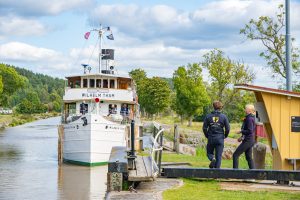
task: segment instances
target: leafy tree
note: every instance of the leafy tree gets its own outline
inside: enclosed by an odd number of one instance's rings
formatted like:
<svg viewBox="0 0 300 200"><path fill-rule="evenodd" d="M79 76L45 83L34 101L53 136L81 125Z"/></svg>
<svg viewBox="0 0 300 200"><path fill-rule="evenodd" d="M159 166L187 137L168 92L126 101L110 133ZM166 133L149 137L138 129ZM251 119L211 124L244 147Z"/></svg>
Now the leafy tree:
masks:
<svg viewBox="0 0 300 200"><path fill-rule="evenodd" d="M34 102L34 109L29 112L33 113L40 112L45 112L45 108L48 108L48 103L52 105L49 110L49 111L53 110L53 105L52 101L57 103L55 103L58 112L61 108L62 100L62 96L64 92L64 80L56 78L51 77L47 75L37 73L33 73L32 71L26 69L20 68L14 66L3 64L1 64L8 68L14 69L17 73L27 78L22 88L17 89L15 93L11 95L7 95L8 107L14 107L22 103L26 105L23 101L25 99L29 100L29 102ZM30 109L26 109L28 113ZM57 104L60 104L59 107Z"/></svg>
<svg viewBox="0 0 300 200"><path fill-rule="evenodd" d="M272 18L268 16L262 16L258 18L258 20L251 19L248 24L246 24L244 28L240 30L240 33L246 36L248 39L261 41L266 49L265 51L260 53L260 56L266 60L268 67L270 67L275 75L278 75L286 79L286 70L285 47L285 37L283 32L285 25L284 21L285 17L285 13L282 4L278 6L279 12L276 16L276 18ZM298 61L299 56L299 52L297 48L292 44L292 55L291 53L292 61L292 68L295 73L300 72L300 65ZM292 42L296 41L292 37Z"/></svg>
<svg viewBox="0 0 300 200"><path fill-rule="evenodd" d="M253 72L249 70L249 68L242 63L236 62L230 59L225 57L224 52L217 49L215 49L204 55L204 60L201 65L208 70L211 80L211 84L209 88L209 93L212 101L215 100L220 100L225 105L229 103L236 97L237 93L231 89L233 84L239 84L252 82L255 76Z"/></svg>
<svg viewBox="0 0 300 200"><path fill-rule="evenodd" d="M139 97L141 105L144 107L145 111L153 116L153 114L158 114L156 113L164 112L169 106L170 108L170 99L171 91L167 82L158 77L154 77L152 78L148 78L144 80L143 81L143 86L139 92Z"/></svg>
<svg viewBox="0 0 300 200"><path fill-rule="evenodd" d="M60 112L61 110L61 103L57 101L54 101L53 104L53 110L57 112Z"/></svg>
<svg viewBox="0 0 300 200"><path fill-rule="evenodd" d="M147 78L147 74L146 73L143 69L139 68L137 69L135 69L129 72L130 77L134 80L137 86L137 90L140 84L141 85L146 78Z"/></svg>
<svg viewBox="0 0 300 200"><path fill-rule="evenodd" d="M3 90L3 86L2 77L0 74L0 94L2 94Z"/></svg>
<svg viewBox="0 0 300 200"><path fill-rule="evenodd" d="M209 104L209 100L206 89L203 82L202 75L202 68L196 63L188 64L187 67L183 66L180 67L174 72L173 77L174 88L176 92L175 111L182 116L184 115L189 118L189 126L192 126L192 121L195 115L201 115L203 112L203 108Z"/></svg>
<svg viewBox="0 0 300 200"><path fill-rule="evenodd" d="M23 87L25 83L26 79L22 76L18 74L14 68L7 66L4 64L0 64L0 75L2 78L2 93L0 97L0 105L2 105L7 106L8 102L8 98L13 94L19 89Z"/></svg>
<svg viewBox="0 0 300 200"><path fill-rule="evenodd" d="M253 99L249 102L244 101L246 97L250 97L242 93L242 91L238 91L234 90L232 86L235 84L250 83L254 80L254 76L253 72L249 70L249 68L242 63L236 62L229 58L225 57L224 52L217 49L215 49L204 55L204 60L201 65L208 70L209 76L211 79L211 83L206 86L210 97L210 101L219 100L224 104L224 110L228 116L230 120L239 120L240 116L244 116L244 108L245 104L249 103L253 103Z"/></svg>
<svg viewBox="0 0 300 200"><path fill-rule="evenodd" d="M29 91L28 91L25 98L30 102L32 103L30 104L36 105L40 104L40 100L38 96L37 92L36 92L32 90L31 90Z"/></svg>
<svg viewBox="0 0 300 200"><path fill-rule="evenodd" d="M144 115L145 107L147 100L145 99L143 99L142 90L143 92L143 87L145 83L147 80L147 75L145 71L143 69L139 68L137 69L135 69L129 72L130 77L133 79L136 85L136 89L138 97L139 105L140 103L140 108L142 112Z"/></svg>

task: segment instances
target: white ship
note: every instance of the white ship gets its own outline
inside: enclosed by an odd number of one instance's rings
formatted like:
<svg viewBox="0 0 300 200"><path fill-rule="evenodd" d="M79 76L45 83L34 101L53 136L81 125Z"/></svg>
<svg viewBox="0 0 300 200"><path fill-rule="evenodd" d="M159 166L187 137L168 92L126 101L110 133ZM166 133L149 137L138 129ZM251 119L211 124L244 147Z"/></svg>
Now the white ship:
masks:
<svg viewBox="0 0 300 200"><path fill-rule="evenodd" d="M66 84L65 93L63 97L64 107L62 118L62 124L64 132L63 141L63 160L70 163L82 165L93 166L107 164L113 146L126 146L126 125L133 119L138 120L138 106L134 83L129 75L125 76L118 75L114 65L112 65L114 58L114 49L102 49L102 40L105 32L110 31L109 27L103 28L91 30L98 34L100 39L99 52L99 69L98 73L91 73L91 67L83 64L84 70L81 75L70 76L66 77ZM109 34L108 38L113 36Z"/></svg>

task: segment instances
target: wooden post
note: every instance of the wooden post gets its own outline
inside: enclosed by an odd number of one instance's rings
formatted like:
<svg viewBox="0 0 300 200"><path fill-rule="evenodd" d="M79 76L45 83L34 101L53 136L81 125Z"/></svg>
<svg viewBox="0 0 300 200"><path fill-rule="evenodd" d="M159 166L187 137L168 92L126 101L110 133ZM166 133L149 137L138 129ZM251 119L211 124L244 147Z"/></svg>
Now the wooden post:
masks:
<svg viewBox="0 0 300 200"><path fill-rule="evenodd" d="M253 148L253 154L255 169L265 169L265 163L266 149L266 145L262 143L256 143Z"/></svg>
<svg viewBox="0 0 300 200"><path fill-rule="evenodd" d="M58 137L59 135L58 140L58 163L60 166L63 162L63 144L64 132L63 125L59 125L58 128Z"/></svg>
<svg viewBox="0 0 300 200"><path fill-rule="evenodd" d="M180 138L179 131L179 127L176 123L174 126L174 150L178 155L179 151L179 146L180 140L179 140Z"/></svg>
<svg viewBox="0 0 300 200"><path fill-rule="evenodd" d="M158 156L158 161L159 175L161 172L161 166L162 152L164 150L160 150ZM160 136L158 137L160 137L159 140L160 140L159 143L162 148L163 144L163 131Z"/></svg>

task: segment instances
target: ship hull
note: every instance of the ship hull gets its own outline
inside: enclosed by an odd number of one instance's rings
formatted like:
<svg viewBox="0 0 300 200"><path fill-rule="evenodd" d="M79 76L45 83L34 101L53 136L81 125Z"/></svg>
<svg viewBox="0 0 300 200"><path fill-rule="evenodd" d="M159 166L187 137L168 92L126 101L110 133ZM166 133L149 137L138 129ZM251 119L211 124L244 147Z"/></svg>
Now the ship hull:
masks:
<svg viewBox="0 0 300 200"><path fill-rule="evenodd" d="M63 125L64 129L63 150L63 158L64 162L75 164L77 165L94 166L104 165L108 162L112 147L115 146L126 146L126 126L117 123L111 122L105 119L99 115L92 114L90 115L86 115L75 121L68 124Z"/></svg>

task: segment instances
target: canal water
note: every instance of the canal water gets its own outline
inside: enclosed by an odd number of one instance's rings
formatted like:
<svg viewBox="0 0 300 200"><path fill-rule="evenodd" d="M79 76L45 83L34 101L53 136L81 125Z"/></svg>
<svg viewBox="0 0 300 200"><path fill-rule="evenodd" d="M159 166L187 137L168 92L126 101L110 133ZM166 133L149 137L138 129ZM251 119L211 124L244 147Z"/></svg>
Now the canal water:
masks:
<svg viewBox="0 0 300 200"><path fill-rule="evenodd" d="M105 194L106 186L106 180L107 166L93 167L92 168L65 164L58 166L57 161L57 141L58 137L57 130L57 126L60 118L56 117L37 121L16 127L0 130L0 200L38 200L42 199L49 200L76 200L103 199Z"/></svg>

